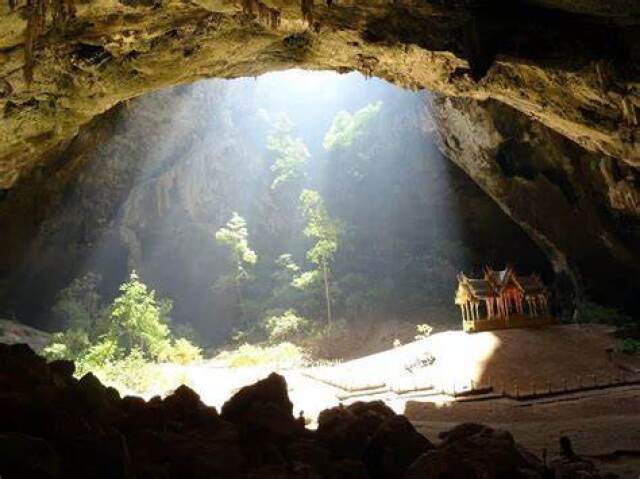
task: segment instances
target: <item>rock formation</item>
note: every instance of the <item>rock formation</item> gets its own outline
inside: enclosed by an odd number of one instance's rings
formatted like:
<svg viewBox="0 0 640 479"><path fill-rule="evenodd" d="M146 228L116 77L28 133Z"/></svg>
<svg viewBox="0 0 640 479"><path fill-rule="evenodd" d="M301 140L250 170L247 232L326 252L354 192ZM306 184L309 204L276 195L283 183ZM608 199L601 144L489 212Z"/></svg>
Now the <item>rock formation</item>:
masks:
<svg viewBox="0 0 640 479"><path fill-rule="evenodd" d="M336 3L330 8L322 2L301 2L307 23L301 17L300 0L281 0L270 2L281 14L277 30L260 23L256 10L231 0L169 1L122 1L115 3L98 0L77 4L61 23L43 21L34 39L29 32L30 4L11 1L0 6L0 102L3 112L0 128L0 188L10 188L22 174L40 164L43 154L77 133L78 127L119 102L152 90L205 77L235 77L295 66L314 69L359 70L410 88L423 88L449 95L481 99L492 98L528 114L587 149L636 166L640 160L640 143L638 139L638 3L629 0L568 2L561 0L526 0L505 8L500 2L443 0L438 2L363 0ZM315 28L307 28L310 14Z"/></svg>
<svg viewBox="0 0 640 479"><path fill-rule="evenodd" d="M637 169L598 154L586 151L556 132L493 100L482 102L470 99L437 97L428 108L437 126L440 147L446 156L456 163L490 195L516 223L520 224L546 253L559 277L556 288L582 291L586 285L588 295L600 301L624 304L631 308L640 275L640 210L636 205L637 185L640 179ZM619 278L627 278L622 284Z"/></svg>
<svg viewBox="0 0 640 479"><path fill-rule="evenodd" d="M45 327L56 294L75 277L91 270L101 275L100 292L108 299L134 268L155 288L175 300L174 319L188 321L212 337L223 337L235 323L233 304L224 293L212 295L211 284L227 266L225 254L213 240L216 230L227 221L232 209L242 207L263 253L281 255L280 244L295 235L296 226L283 203L270 187L269 159L262 150L266 125L255 113L257 107L251 100L260 90L259 84L249 79L233 82L214 81L174 88L137 98L91 121L67 147L53 157L42 174L25 176L0 205L0 227L9 233L0 236L0 315L13 313L25 321ZM429 241L431 232L424 229L424 219L435 219L458 234L472 263L482 265L489 259L508 261L517 258L520 269L551 273L544 255L461 170L434 151L432 132L423 134L420 97L415 95L410 112L403 113L403 107L389 102L379 143L423 145L429 155L412 154L397 171L408 198L418 195L421 207L406 213L411 234ZM421 266L434 286L448 296L461 264L449 264L434 253ZM392 148L387 148L388 160L380 156L376 162L383 171L393 167L395 156ZM341 172L333 170L328 175L340 193ZM442 244L442 250L455 251L456 245ZM420 173L420 181L410 181L414 172ZM337 208L349 208L351 202L336 204ZM358 192L356 203L365 201ZM245 191L253 192L248 200Z"/></svg>
<svg viewBox="0 0 640 479"><path fill-rule="evenodd" d="M452 139L455 120L479 122L471 131L492 136L481 155L504 162L499 171L470 167L472 158L461 158L462 150L442 142L446 150L547 252L559 271L565 271L572 288L610 262L616 278L638 278L638 167L640 163L640 43L639 4L632 0L525 0L510 3L488 0L355 0L330 2L290 0L250 1L216 0L141 0L57 2L11 0L0 5L0 199L10 194L21 178L56 174L50 162L86 123L119 103L150 91L207 77L233 78L293 67L346 71L357 70L366 75L380 77L407 88L427 89L452 98L443 110L451 120L443 133ZM559 150L572 154L552 160L555 166L535 179L514 173L507 157L521 161L520 150L508 152L512 145L492 120L485 132L480 131L484 107L468 106L488 99L492 105L505 105L523 114L533 125L543 124L550 133L545 136L571 140ZM57 16L37 8L51 4L64 5L66 15ZM278 12L277 19L266 21L265 7ZM528 213L531 198L544 198ZM500 151L486 149L494 141L501 145ZM583 178L588 177L587 186L577 188ZM560 219L547 222L556 213ZM470 107L478 114L469 117Z"/></svg>
<svg viewBox="0 0 640 479"><path fill-rule="evenodd" d="M0 345L0 474L5 479L46 478L144 479L149 478L186 479L206 477L226 478L369 479L423 479L574 478L597 479L601 477L589 462L576 456L562 458L552 470L516 443L510 433L478 425L461 425L446 434L441 442L435 445L418 433L408 421L378 402L340 406L321 412L317 431L304 429L304 421L294 417L285 379L276 374L242 389L223 406L221 413L203 404L196 393L183 385L163 399L156 397L147 402L137 397L120 397L115 389L105 387L90 373L78 380L73 377L74 364L67 361L46 362L25 345Z"/></svg>

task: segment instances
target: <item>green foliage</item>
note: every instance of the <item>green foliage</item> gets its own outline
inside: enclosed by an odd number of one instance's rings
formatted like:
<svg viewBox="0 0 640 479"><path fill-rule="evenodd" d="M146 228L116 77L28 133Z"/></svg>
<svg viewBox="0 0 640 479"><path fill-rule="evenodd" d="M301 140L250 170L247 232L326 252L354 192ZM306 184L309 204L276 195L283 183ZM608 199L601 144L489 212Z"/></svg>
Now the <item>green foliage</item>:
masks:
<svg viewBox="0 0 640 479"><path fill-rule="evenodd" d="M318 192L313 190L305 189L300 193L300 207L307 221L304 231L305 236L313 238L317 241L307 253L307 258L317 265L325 264L333 260L334 255L338 248L338 241L341 230L341 226L339 222L330 217L326 208L324 201Z"/></svg>
<svg viewBox="0 0 640 479"><path fill-rule="evenodd" d="M64 325L66 329L84 332L90 340L94 340L105 332L105 319L108 313L97 290L102 277L94 273L90 272L81 277L74 279L69 286L60 292L52 309L53 314L57 322Z"/></svg>
<svg viewBox="0 0 640 479"><path fill-rule="evenodd" d="M202 359L202 350L186 338L181 338L174 341L174 343L164 350L160 358L162 360L182 365L186 365L201 361Z"/></svg>
<svg viewBox="0 0 640 479"><path fill-rule="evenodd" d="M77 329L69 329L64 332L55 333L51 336L49 344L43 349L42 353L48 360L67 359L75 360L82 356L91 345L88 335L85 331Z"/></svg>
<svg viewBox="0 0 640 479"><path fill-rule="evenodd" d="M625 354L633 355L640 354L640 340L633 338L626 338L621 340L618 347L619 351Z"/></svg>
<svg viewBox="0 0 640 479"><path fill-rule="evenodd" d="M109 348L116 345L114 343L106 344L96 347L96 355L88 355L76 362L77 375L81 376L90 371L103 383L121 390L129 390L139 393L144 393L154 388L162 387L164 377L154 364L148 361L142 351L137 348L132 349L129 354L121 358L106 358Z"/></svg>
<svg viewBox="0 0 640 479"><path fill-rule="evenodd" d="M299 266L295 262L291 254L282 254L277 258L276 263L278 269L275 274L276 279L285 281L290 282L300 270Z"/></svg>
<svg viewBox="0 0 640 479"><path fill-rule="evenodd" d="M320 284L321 277L318 271L314 270L315 271L307 271L300 274L294 277L291 283L294 287L301 290L305 290L309 289L314 285Z"/></svg>
<svg viewBox="0 0 640 479"><path fill-rule="evenodd" d="M340 148L349 148L358 139L363 136L370 121L378 114L382 107L382 101L369 104L352 115L346 111L340 111L336 116L331 126L324 139L323 144L324 148L329 151Z"/></svg>
<svg viewBox="0 0 640 479"><path fill-rule="evenodd" d="M130 279L120 286L121 295L114 300L111 312L111 322L106 336L116 343L118 347L123 349L125 355L131 352L134 348L138 349L148 358L157 359L161 352L169 345L169 326L162 321L162 316L170 310L169 303L160 304L156 299L154 290L149 291L144 283L140 281L139 277L135 271L130 274Z"/></svg>
<svg viewBox="0 0 640 479"><path fill-rule="evenodd" d="M632 318L629 316L613 308L607 307L590 301L586 301L578 306L576 317L577 321L581 323L598 324L609 324L619 326L624 326L632 323Z"/></svg>
<svg viewBox="0 0 640 479"><path fill-rule="evenodd" d="M272 130L267 138L267 149L275 153L275 160L271 168L275 176L271 186L272 189L277 189L282 185L289 182L301 180L305 177L305 168L311 156L304 142L301 138L293 136L294 132L294 125L287 115L283 113L278 116L273 124Z"/></svg>
<svg viewBox="0 0 640 479"><path fill-rule="evenodd" d="M307 252L307 259L315 264L322 275L324 289L327 323L332 323L331 292L332 288L330 284L331 263L338 248L338 242L341 231L341 224L330 217L321 196L317 191L306 189L300 193L300 207L307 222L306 226L303 232L305 236L316 240L315 244ZM303 274L304 282L300 283L303 287L311 284L312 276Z"/></svg>
<svg viewBox="0 0 640 479"><path fill-rule="evenodd" d="M270 342L290 341L309 331L310 327L310 322L305 318L300 316L293 310L288 310L279 315L270 315L265 321L265 328Z"/></svg>
<svg viewBox="0 0 640 479"><path fill-rule="evenodd" d="M75 281L60 294L60 299L55 307L57 312L64 312L74 327L52 335L50 343L42 352L49 359L70 359L76 362L76 376L80 377L88 372L92 372L105 384L140 392L146 392L153 386L159 387L165 378L153 361L169 361L182 365L201 360L201 350L185 337L172 342L168 322L173 303L166 299L156 299L154 291L149 290L134 271L127 282L121 285L120 294L108 308L104 307L96 291L95 275L88 275Z"/></svg>
<svg viewBox="0 0 640 479"><path fill-rule="evenodd" d="M303 366L307 360L307 353L300 347L288 342L284 342L271 346L264 346L248 344L244 344L234 350L221 353L215 358L225 363L228 368L259 366L284 367Z"/></svg>
<svg viewBox="0 0 640 479"><path fill-rule="evenodd" d="M248 240L248 232L245 219L235 211L226 225L218 230L215 235L216 241L220 244L226 246L230 251L235 270L233 277L234 281L238 282L248 280L251 276L248 267L256 264L257 260L257 254L249 247Z"/></svg>
<svg viewBox="0 0 640 479"><path fill-rule="evenodd" d="M87 372L97 370L105 367L108 365L121 359L122 355L122 351L118 347L116 341L110 338L106 338L94 345L90 346L78 360L77 365L78 371L81 375ZM139 351L136 347L135 351Z"/></svg>
<svg viewBox="0 0 640 479"><path fill-rule="evenodd" d="M416 333L417 333L415 337L416 340L420 340L425 339L429 337L433 330L433 327L426 323L416 325Z"/></svg>

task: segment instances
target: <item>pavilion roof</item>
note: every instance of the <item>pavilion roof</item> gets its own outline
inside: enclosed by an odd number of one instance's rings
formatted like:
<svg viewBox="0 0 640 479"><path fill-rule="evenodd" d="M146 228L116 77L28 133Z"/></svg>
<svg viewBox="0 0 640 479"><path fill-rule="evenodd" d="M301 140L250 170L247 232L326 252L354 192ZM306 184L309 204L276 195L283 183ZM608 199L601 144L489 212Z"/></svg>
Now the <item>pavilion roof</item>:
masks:
<svg viewBox="0 0 640 479"><path fill-rule="evenodd" d="M533 274L526 276L518 276L512 268L508 267L503 270L493 270L489 268L485 268L485 274L483 278L475 278L469 277L462 273L458 275L459 286L456 295L456 303L459 304L464 302L469 299L473 299L482 300L487 298L499 296L504 288L511 283L513 284L525 294L541 294L547 291L545 286L541 279L537 274Z"/></svg>

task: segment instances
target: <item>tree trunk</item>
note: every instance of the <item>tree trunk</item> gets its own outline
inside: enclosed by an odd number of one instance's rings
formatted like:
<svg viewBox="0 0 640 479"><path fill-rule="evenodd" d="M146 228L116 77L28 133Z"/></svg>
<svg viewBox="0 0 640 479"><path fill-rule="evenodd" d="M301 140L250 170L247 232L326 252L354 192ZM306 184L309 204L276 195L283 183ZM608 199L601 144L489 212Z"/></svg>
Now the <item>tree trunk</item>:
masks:
<svg viewBox="0 0 640 479"><path fill-rule="evenodd" d="M327 312L327 324L330 325L332 324L332 313L331 308L329 288L328 279L328 274L326 261L323 261L322 265L323 269L323 275L325 290L325 296Z"/></svg>
<svg viewBox="0 0 640 479"><path fill-rule="evenodd" d="M242 292L242 288L241 284L239 280L236 280L235 282L238 305L241 313L242 319L244 320L246 316L246 313L244 305Z"/></svg>

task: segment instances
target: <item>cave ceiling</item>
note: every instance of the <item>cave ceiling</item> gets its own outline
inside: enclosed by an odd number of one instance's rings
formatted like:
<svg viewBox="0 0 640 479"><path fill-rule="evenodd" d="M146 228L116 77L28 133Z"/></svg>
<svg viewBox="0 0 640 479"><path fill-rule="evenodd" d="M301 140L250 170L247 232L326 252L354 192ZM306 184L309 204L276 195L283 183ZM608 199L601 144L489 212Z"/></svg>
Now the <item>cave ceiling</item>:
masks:
<svg viewBox="0 0 640 479"><path fill-rule="evenodd" d="M0 188L9 189L23 176L33 170L76 133L81 126L118 103L156 89L210 77L231 78L290 68L329 69L341 72L357 70L366 75L379 77L409 89L426 89L447 96L497 100L529 116L593 153L611 158L635 169L640 163L640 53L640 3L630 0L603 1L533 0L508 3L487 1L345 0L306 2L306 15L298 0L102 0L66 1L38 0L29 4L50 7L43 17L35 20L25 0L9 0L0 4Z"/></svg>

